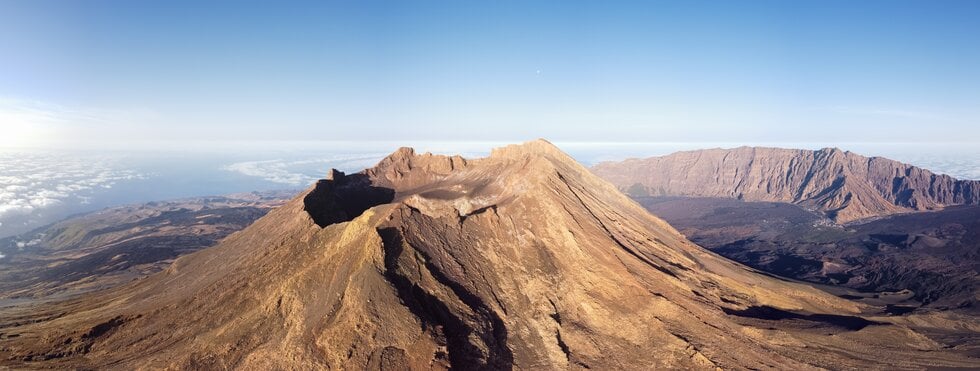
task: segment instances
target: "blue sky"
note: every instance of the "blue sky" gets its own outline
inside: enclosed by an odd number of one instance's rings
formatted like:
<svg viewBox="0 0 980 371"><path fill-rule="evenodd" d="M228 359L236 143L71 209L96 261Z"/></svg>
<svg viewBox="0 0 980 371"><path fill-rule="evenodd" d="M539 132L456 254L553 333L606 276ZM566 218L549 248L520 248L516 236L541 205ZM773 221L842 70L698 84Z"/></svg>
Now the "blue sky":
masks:
<svg viewBox="0 0 980 371"><path fill-rule="evenodd" d="M555 141L641 142L826 143L875 142L980 142L980 1L654 1L628 2L406 1L392 2L334 1L261 3L237 1L13 1L0 3L0 146L139 146L188 141L420 141L518 141L541 136Z"/></svg>

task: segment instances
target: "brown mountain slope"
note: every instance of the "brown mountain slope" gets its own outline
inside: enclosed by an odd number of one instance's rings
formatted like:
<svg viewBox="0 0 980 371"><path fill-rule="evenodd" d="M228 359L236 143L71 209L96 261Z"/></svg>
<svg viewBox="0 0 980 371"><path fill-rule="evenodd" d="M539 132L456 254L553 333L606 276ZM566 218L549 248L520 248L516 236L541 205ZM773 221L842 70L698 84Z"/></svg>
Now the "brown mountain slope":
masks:
<svg viewBox="0 0 980 371"><path fill-rule="evenodd" d="M246 227L272 209L281 205L297 193L292 190L192 198L116 207L72 217L18 236L0 239L0 251L6 256L0 260L0 304L4 300L49 299L119 285L140 277L163 270L177 257L211 246L224 237Z"/></svg>
<svg viewBox="0 0 980 371"><path fill-rule="evenodd" d="M904 295L885 295L896 305L908 310L924 305L920 310L954 310L972 313L980 321L980 206L956 206L933 212L899 214L843 227L825 222L823 218L792 204L769 202L749 202L720 198L667 196L663 197L640 197L635 200L654 214L664 219L695 243L736 261L781 276L822 284L859 290L862 294L848 293L850 297L865 296L878 303L882 293L904 292Z"/></svg>
<svg viewBox="0 0 980 371"><path fill-rule="evenodd" d="M971 367L980 365L885 317L864 318L860 313L875 310L805 286L770 278L699 248L544 140L497 149L487 158L472 160L399 150L371 169L347 176L336 171L305 193L212 248L179 258L169 269L136 283L51 307L10 309L0 317L0 361L11 367L246 369L579 369L850 368Z"/></svg>
<svg viewBox="0 0 980 371"><path fill-rule="evenodd" d="M841 224L860 219L913 211L940 209L949 205L980 204L980 181L959 180L916 167L880 157L866 157L837 149L803 150L751 147L740 147L733 149L714 149L680 152L665 156L601 163L593 167L593 172L634 196L684 196L737 198L749 201L768 201L789 202L822 212Z"/></svg>

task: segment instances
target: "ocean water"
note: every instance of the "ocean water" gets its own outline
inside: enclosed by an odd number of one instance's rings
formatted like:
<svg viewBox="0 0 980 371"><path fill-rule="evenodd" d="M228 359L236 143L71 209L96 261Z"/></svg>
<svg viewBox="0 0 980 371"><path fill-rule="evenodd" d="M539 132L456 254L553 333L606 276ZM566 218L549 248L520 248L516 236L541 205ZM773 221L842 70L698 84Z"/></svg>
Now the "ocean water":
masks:
<svg viewBox="0 0 980 371"><path fill-rule="evenodd" d="M351 172L372 166L385 156L399 147L401 143L292 142L288 143L268 143L258 146L229 145L197 149L146 151L106 151L10 150L0 151L0 237L16 235L62 219L73 214L93 211L112 206L178 198L255 191L289 189L302 190L321 177L331 168ZM835 145L867 156L883 156L963 179L980 179L980 150L971 145L892 144L854 144ZM584 164L669 154L681 150L737 147L737 143L591 143L555 142L558 146ZM505 144L494 142L409 142L417 151L480 157L489 153L490 149ZM755 143L769 146L816 149L828 146L820 143Z"/></svg>

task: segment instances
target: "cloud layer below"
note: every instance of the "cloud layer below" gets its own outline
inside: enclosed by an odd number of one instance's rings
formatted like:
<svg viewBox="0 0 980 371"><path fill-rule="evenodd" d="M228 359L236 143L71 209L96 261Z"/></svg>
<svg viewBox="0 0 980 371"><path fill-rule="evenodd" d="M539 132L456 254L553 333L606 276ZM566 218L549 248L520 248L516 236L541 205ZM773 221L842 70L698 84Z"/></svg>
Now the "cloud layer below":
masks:
<svg viewBox="0 0 980 371"><path fill-rule="evenodd" d="M374 153L373 154L351 155L337 155L306 159L288 160L279 159L238 162L224 166L222 170L233 172L248 176L261 178L267 181L293 186L306 186L323 177L328 169L334 168L349 172L369 167L378 162L386 154Z"/></svg>
<svg viewBox="0 0 980 371"><path fill-rule="evenodd" d="M119 168L114 159L104 156L92 156L63 153L40 153L0 152L0 229L12 228L17 223L30 224L32 220L41 217L49 209L68 204L87 204L96 193L108 192L119 182L145 179L148 175L132 170Z"/></svg>

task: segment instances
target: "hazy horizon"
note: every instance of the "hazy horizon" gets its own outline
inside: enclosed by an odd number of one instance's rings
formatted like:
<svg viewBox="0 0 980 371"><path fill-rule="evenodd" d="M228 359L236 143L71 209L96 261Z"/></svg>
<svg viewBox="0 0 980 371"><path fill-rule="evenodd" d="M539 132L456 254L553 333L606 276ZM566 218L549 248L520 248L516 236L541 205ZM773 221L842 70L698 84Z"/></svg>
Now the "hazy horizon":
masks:
<svg viewBox="0 0 980 371"><path fill-rule="evenodd" d="M421 152L481 157L489 153L490 149L514 142L416 141L353 142L305 142L282 142L232 143L227 146L190 147L181 149L102 150L98 149L72 150L0 150L0 238L28 231L71 215L121 205L190 197L220 195L243 192L306 188L333 168L351 172L369 167L399 147L410 146ZM965 145L851 143L838 147L868 156L883 156L963 179L980 179L980 147ZM683 150L738 147L744 144L723 142L649 143L553 142L586 166L600 162L661 155ZM786 148L817 149L827 147L827 143L755 143Z"/></svg>
<svg viewBox="0 0 980 371"><path fill-rule="evenodd" d="M0 205L0 237L73 214L126 203L307 185L333 167L356 172L403 145L430 152L480 156L495 146L541 138L551 141L585 164L702 148L756 146L812 149L837 147L864 155L887 157L960 178L980 179L980 73L979 66L980 2L830 1L712 3L669 1L600 3L580 2L288 2L271 5L237 2L148 1L136 3L112 0L65 2L43 0L0 2Z"/></svg>
<svg viewBox="0 0 980 371"><path fill-rule="evenodd" d="M980 369L980 4L980 0L282 0L0 0L0 369L654 369Z"/></svg>

